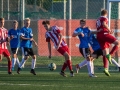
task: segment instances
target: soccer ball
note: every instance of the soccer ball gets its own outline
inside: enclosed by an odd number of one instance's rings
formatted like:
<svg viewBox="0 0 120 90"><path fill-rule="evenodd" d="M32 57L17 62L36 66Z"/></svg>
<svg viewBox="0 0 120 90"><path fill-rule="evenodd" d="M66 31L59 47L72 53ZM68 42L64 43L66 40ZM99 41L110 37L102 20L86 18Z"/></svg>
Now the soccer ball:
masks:
<svg viewBox="0 0 120 90"><path fill-rule="evenodd" d="M47 65L49 66L48 67L51 71L56 70L56 64L55 63L51 63Z"/></svg>

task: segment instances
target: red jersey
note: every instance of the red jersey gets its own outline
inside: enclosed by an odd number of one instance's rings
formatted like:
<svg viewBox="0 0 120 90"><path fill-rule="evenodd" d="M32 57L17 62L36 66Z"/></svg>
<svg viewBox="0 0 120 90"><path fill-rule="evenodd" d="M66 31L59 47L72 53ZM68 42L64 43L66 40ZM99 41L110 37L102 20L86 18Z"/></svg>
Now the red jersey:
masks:
<svg viewBox="0 0 120 90"><path fill-rule="evenodd" d="M97 30L102 30L97 34L102 34L106 32L108 32L108 31L102 24L104 21L107 25L108 23L108 18L104 16L102 16L99 18L98 19L96 23Z"/></svg>
<svg viewBox="0 0 120 90"><path fill-rule="evenodd" d="M58 35L60 32L59 27L55 26L54 27L53 25L52 30L46 32L46 42L50 42L50 38L54 44L54 45L56 48L58 44L60 39ZM63 39L62 40L62 41L60 45L60 47L65 46L67 45Z"/></svg>
<svg viewBox="0 0 120 90"><path fill-rule="evenodd" d="M8 38L8 33L7 29L3 28L0 28L0 40L6 40L7 36ZM7 47L6 42L1 43L0 41L0 49L7 49Z"/></svg>

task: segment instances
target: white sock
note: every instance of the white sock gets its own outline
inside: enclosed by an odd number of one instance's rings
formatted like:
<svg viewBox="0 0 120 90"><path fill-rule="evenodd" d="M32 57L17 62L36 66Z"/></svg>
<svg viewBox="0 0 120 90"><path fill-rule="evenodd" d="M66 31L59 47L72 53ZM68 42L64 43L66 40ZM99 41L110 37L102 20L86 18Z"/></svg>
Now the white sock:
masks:
<svg viewBox="0 0 120 90"><path fill-rule="evenodd" d="M20 65L20 63L18 58L16 58L16 62L18 65L19 67Z"/></svg>
<svg viewBox="0 0 120 90"><path fill-rule="evenodd" d="M12 67L14 67L16 62L16 58L12 58Z"/></svg>
<svg viewBox="0 0 120 90"><path fill-rule="evenodd" d="M32 69L34 69L36 64L36 59L32 59L31 68Z"/></svg>
<svg viewBox="0 0 120 90"><path fill-rule="evenodd" d="M21 63L23 60L24 62L22 65L22 67L23 69L26 61L27 60L24 61L24 58L23 56Z"/></svg>
<svg viewBox="0 0 120 90"><path fill-rule="evenodd" d="M116 59L115 61L112 57L112 63L118 67L120 67L120 66L116 61Z"/></svg>
<svg viewBox="0 0 120 90"><path fill-rule="evenodd" d="M79 66L80 68L85 66L86 64L87 66L87 60L82 61L80 64L79 62Z"/></svg>
<svg viewBox="0 0 120 90"><path fill-rule="evenodd" d="M87 61L87 66L89 75L92 75L91 70L91 61Z"/></svg>
<svg viewBox="0 0 120 90"><path fill-rule="evenodd" d="M94 74L94 64L92 60L91 63L91 73Z"/></svg>
<svg viewBox="0 0 120 90"><path fill-rule="evenodd" d="M26 61L27 60L22 59L22 60L19 67L22 68Z"/></svg>

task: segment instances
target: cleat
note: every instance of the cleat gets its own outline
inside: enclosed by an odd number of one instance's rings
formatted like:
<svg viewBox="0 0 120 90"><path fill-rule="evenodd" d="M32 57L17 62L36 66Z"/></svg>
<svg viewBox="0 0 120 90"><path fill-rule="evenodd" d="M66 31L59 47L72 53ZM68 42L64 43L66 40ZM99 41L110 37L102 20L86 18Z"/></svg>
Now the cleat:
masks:
<svg viewBox="0 0 120 90"><path fill-rule="evenodd" d="M89 77L96 78L97 76L93 74L89 75Z"/></svg>
<svg viewBox="0 0 120 90"><path fill-rule="evenodd" d="M106 57L108 60L110 64L112 64L111 55L109 54L107 55L106 56Z"/></svg>
<svg viewBox="0 0 120 90"><path fill-rule="evenodd" d="M17 73L20 74L21 67L20 69L18 66Z"/></svg>
<svg viewBox="0 0 120 90"><path fill-rule="evenodd" d="M103 72L106 74L104 75L110 76L110 74L107 68L105 68Z"/></svg>
<svg viewBox="0 0 120 90"><path fill-rule="evenodd" d="M9 75L15 75L11 72L8 72Z"/></svg>
<svg viewBox="0 0 120 90"><path fill-rule="evenodd" d="M72 70L70 73L71 78L72 77L74 77L74 74Z"/></svg>
<svg viewBox="0 0 120 90"><path fill-rule="evenodd" d="M91 74L95 77L98 77L94 74Z"/></svg>
<svg viewBox="0 0 120 90"><path fill-rule="evenodd" d="M62 70L60 73L60 75L62 75L63 77L67 77L67 76Z"/></svg>
<svg viewBox="0 0 120 90"><path fill-rule="evenodd" d="M76 73L78 73L80 68L79 67L79 66L80 65L76 64Z"/></svg>
<svg viewBox="0 0 120 90"><path fill-rule="evenodd" d="M120 67L118 67L119 71L120 73Z"/></svg>
<svg viewBox="0 0 120 90"><path fill-rule="evenodd" d="M14 71L14 67L12 67L12 71Z"/></svg>
<svg viewBox="0 0 120 90"><path fill-rule="evenodd" d="M36 74L34 69L31 69L30 73L32 73L33 75L37 75Z"/></svg>

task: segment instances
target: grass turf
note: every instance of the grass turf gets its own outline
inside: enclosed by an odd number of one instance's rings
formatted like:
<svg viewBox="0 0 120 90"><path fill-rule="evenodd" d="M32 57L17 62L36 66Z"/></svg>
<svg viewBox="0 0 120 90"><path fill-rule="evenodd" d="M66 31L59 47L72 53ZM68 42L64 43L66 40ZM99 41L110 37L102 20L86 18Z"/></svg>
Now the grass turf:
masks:
<svg viewBox="0 0 120 90"><path fill-rule="evenodd" d="M26 63L25 68L22 69L21 74L18 75L16 72L17 68L16 67L14 72L13 70L14 75L8 75L7 72L7 67L5 67L3 66L8 64L7 63L5 59L1 64L2 65L0 69L0 90L120 90L120 84L119 86L120 78L120 72L116 71L112 71L112 70L116 70L114 66L110 66L111 71L111 75L110 77L106 76L103 72L102 64L100 59L95 61L95 72L98 77L96 78L92 78L88 77L87 68L85 67L80 70L78 74L75 74L75 77L70 77L68 68L66 71L66 75L67 73L68 77L63 77L60 75L59 74L60 70L60 66L61 66L64 60L64 58L58 57L54 57L51 59L50 60L46 57L41 57L37 58L37 68L35 69L37 74L36 76L30 74L30 66L31 60L30 60L27 62ZM54 71L52 71L48 70L47 65L47 64L51 62L55 62L57 65L58 66L56 70ZM75 66L75 64L83 60L83 58L80 58L72 57L73 61L73 66ZM74 69L75 72L75 67L73 67Z"/></svg>

